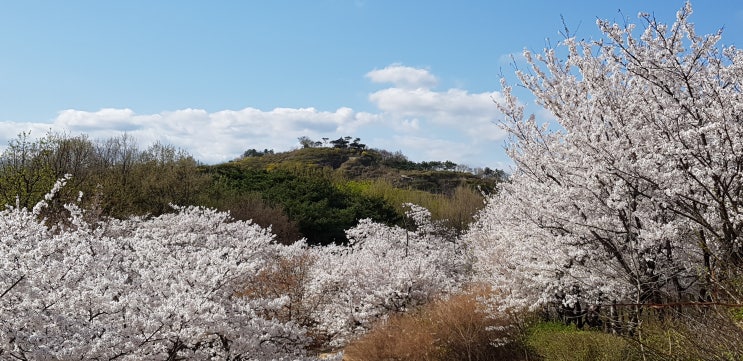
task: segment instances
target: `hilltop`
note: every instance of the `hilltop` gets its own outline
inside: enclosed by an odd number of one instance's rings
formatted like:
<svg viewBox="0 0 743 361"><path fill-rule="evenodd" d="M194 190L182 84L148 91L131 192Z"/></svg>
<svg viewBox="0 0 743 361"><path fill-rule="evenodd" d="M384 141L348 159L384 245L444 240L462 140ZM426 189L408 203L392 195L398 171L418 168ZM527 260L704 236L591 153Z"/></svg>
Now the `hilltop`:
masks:
<svg viewBox="0 0 743 361"><path fill-rule="evenodd" d="M449 161L435 161L413 162L400 152L391 152L386 150L367 148L357 137L352 143L349 136L330 142L330 146L322 146L320 142L300 141L304 146L298 149L277 153L270 150L259 151L254 149L249 149L239 158L229 163L245 168L270 170L277 169L288 169L299 171L326 173L335 177L355 181L383 180L398 188L419 190L435 194L451 195L458 187L463 185L478 188L485 192L492 192L497 184L507 178L506 172L498 169L482 168L474 168Z"/></svg>
<svg viewBox="0 0 743 361"><path fill-rule="evenodd" d="M247 196L249 202L261 201L260 206L281 210L287 222L276 223L279 218L271 217L271 224L282 239L292 238L282 236L285 229L296 229L298 234L307 238L312 244L345 243L345 230L355 225L359 219L367 218L390 225L405 225L405 203L414 203L429 209L433 217L455 233L463 232L484 204L482 195L494 192L498 183L506 179L505 172L498 170L470 168L448 161L412 162L399 152L368 148L357 138L346 137L323 143L302 136L300 140L301 148L283 152L249 149L239 158L229 162L203 168L213 177L215 183L231 191L211 196L212 204L221 209L228 209L239 218L251 219L263 225L270 220L263 220L265 213L245 208L241 199Z"/></svg>

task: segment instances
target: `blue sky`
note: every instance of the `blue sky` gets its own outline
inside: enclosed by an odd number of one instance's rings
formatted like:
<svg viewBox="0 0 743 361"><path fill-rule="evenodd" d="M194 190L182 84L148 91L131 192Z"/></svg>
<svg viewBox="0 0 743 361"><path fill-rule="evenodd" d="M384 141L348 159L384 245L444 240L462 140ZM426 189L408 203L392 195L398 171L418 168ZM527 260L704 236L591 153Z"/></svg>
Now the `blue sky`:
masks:
<svg viewBox="0 0 743 361"><path fill-rule="evenodd" d="M491 101L499 96L501 74L514 83L510 57L526 48L538 51L561 40L562 19L579 38L598 38L595 19L637 22L638 11L653 13L662 21L671 22L684 1L436 1L371 0L259 1L62 1L0 1L0 146L25 130L37 137L51 131L102 138L128 133L145 146L157 141L184 148L205 164L231 160L250 148L283 151L298 147L298 136L338 138L347 135L361 138L370 147L404 152L412 161L448 160L472 166L508 167L509 162L503 151L503 134L494 123L500 116ZM692 19L701 35L724 27L723 44L743 46L743 1L695 1ZM521 99L529 105L528 93Z"/></svg>

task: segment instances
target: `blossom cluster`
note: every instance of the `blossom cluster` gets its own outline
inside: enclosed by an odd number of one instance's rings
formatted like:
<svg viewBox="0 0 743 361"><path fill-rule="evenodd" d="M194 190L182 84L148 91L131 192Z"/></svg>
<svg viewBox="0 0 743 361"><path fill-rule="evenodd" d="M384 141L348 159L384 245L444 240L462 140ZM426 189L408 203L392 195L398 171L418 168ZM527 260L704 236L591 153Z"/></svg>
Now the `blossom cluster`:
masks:
<svg viewBox="0 0 743 361"><path fill-rule="evenodd" d="M48 225L39 216L40 205L31 211L21 208L8 208L0 213L0 329L0 356L21 359L166 359L172 357L240 359L295 359L302 356L302 347L307 341L303 330L295 325L259 317L266 309L281 307L283 298L250 299L239 296L240 288L265 265L268 253L272 252L272 234L258 226L244 222L228 222L227 214L196 207L179 208L177 212L150 219L109 220L95 224L83 222L83 211L74 205L66 205L70 218L63 224Z"/></svg>
<svg viewBox="0 0 743 361"><path fill-rule="evenodd" d="M289 246L278 245L270 231L249 222L232 220L229 214L199 207L175 207L175 212L152 218L138 217L125 220L107 219L93 223L86 222L85 211L73 204L64 206L68 217L55 224L41 217L45 205L64 184L63 178L45 199L31 210L9 206L0 215L0 358L35 359L165 359L294 360L313 359L306 350L314 341L324 343L324 347L340 346L392 311L403 311L456 287L458 276L464 272L464 257L455 244L437 236L427 211L413 206L413 214L421 225L413 231L363 220L349 232L353 244L312 249L302 242Z"/></svg>
<svg viewBox="0 0 743 361"><path fill-rule="evenodd" d="M504 102L498 105L505 116L502 124L511 136L509 154L517 166L509 183L493 196L466 238L476 252L478 276L491 283L505 301L501 307L538 307L548 302L560 302L569 308L581 301L597 304L614 302L655 303L725 297L720 282L743 267L741 239L743 228L743 122L743 51L719 46L720 34L698 36L689 20L692 10L689 3L677 13L676 22L669 27L642 13L646 28L637 38L633 26L597 21L605 39L590 41L566 38L561 49L548 49L542 54L524 53L531 68L517 73L522 84L535 95L537 102L553 115L555 122L540 124L534 116L526 117L523 105L512 95L511 88L504 83Z"/></svg>

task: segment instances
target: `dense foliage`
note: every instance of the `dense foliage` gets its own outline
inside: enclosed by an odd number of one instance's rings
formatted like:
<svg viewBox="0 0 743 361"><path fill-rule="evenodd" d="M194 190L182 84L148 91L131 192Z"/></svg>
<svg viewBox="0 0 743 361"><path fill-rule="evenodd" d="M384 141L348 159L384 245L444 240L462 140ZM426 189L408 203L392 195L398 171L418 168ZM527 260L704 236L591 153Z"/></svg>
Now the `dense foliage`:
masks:
<svg viewBox="0 0 743 361"><path fill-rule="evenodd" d="M300 232L314 244L342 243L346 241L345 230L354 226L359 219L368 218L389 224L397 224L401 217L395 209L381 198L368 196L358 193L345 191L337 187L328 179L317 176L300 175L284 170L276 170L272 171L247 169L231 164L227 164L212 168L210 172L214 175L215 181L241 194L250 193L259 193L264 200L280 206L286 213L288 217L297 223Z"/></svg>
<svg viewBox="0 0 743 361"><path fill-rule="evenodd" d="M159 215L170 210L169 204L190 205L201 204L204 200L204 191L210 183L209 177L199 172L199 163L183 151L158 143L141 150L131 137L124 135L100 141L92 141L83 135L74 137L60 134L49 134L37 140L32 140L28 134L22 134L12 141L0 156L0 204L14 205L18 202L21 207L31 207L43 197L57 180L67 174L71 175L68 184L59 196L66 201L74 200L80 190L85 193L84 206L96 208L102 215L126 218L132 215Z"/></svg>

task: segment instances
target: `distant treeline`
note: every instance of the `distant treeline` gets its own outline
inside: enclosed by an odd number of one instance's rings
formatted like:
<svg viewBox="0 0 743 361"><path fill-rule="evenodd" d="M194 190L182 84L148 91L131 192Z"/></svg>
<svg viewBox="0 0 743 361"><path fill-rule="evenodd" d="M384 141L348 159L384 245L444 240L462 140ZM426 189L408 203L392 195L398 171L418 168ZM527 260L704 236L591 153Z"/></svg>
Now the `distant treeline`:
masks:
<svg viewBox="0 0 743 361"><path fill-rule="evenodd" d="M275 154L273 150L247 150L240 160L212 166L203 165L184 150L158 142L141 149L131 136L125 135L95 141L84 135L74 136L52 133L36 140L24 133L11 141L0 157L0 203L13 206L32 207L51 189L55 181L67 174L72 175L59 199L45 213L46 217L63 217L63 202L79 202L87 211L86 216L92 219L107 217L154 216L173 211L171 205L197 205L230 211L234 218L244 220L250 219L263 227L271 225L278 242L291 243L304 236L312 244L344 243L346 239L344 232L365 217L391 225L404 225L402 203L413 202L429 208L434 216L458 232L465 230L474 213L483 206L481 190L491 191L504 174L489 171L470 178L457 176L447 168L447 162L412 163L399 153L349 146L359 144L359 138L349 140L345 147L310 148ZM420 164L416 167L399 167L406 163ZM404 170L418 170L418 173L400 173Z"/></svg>

